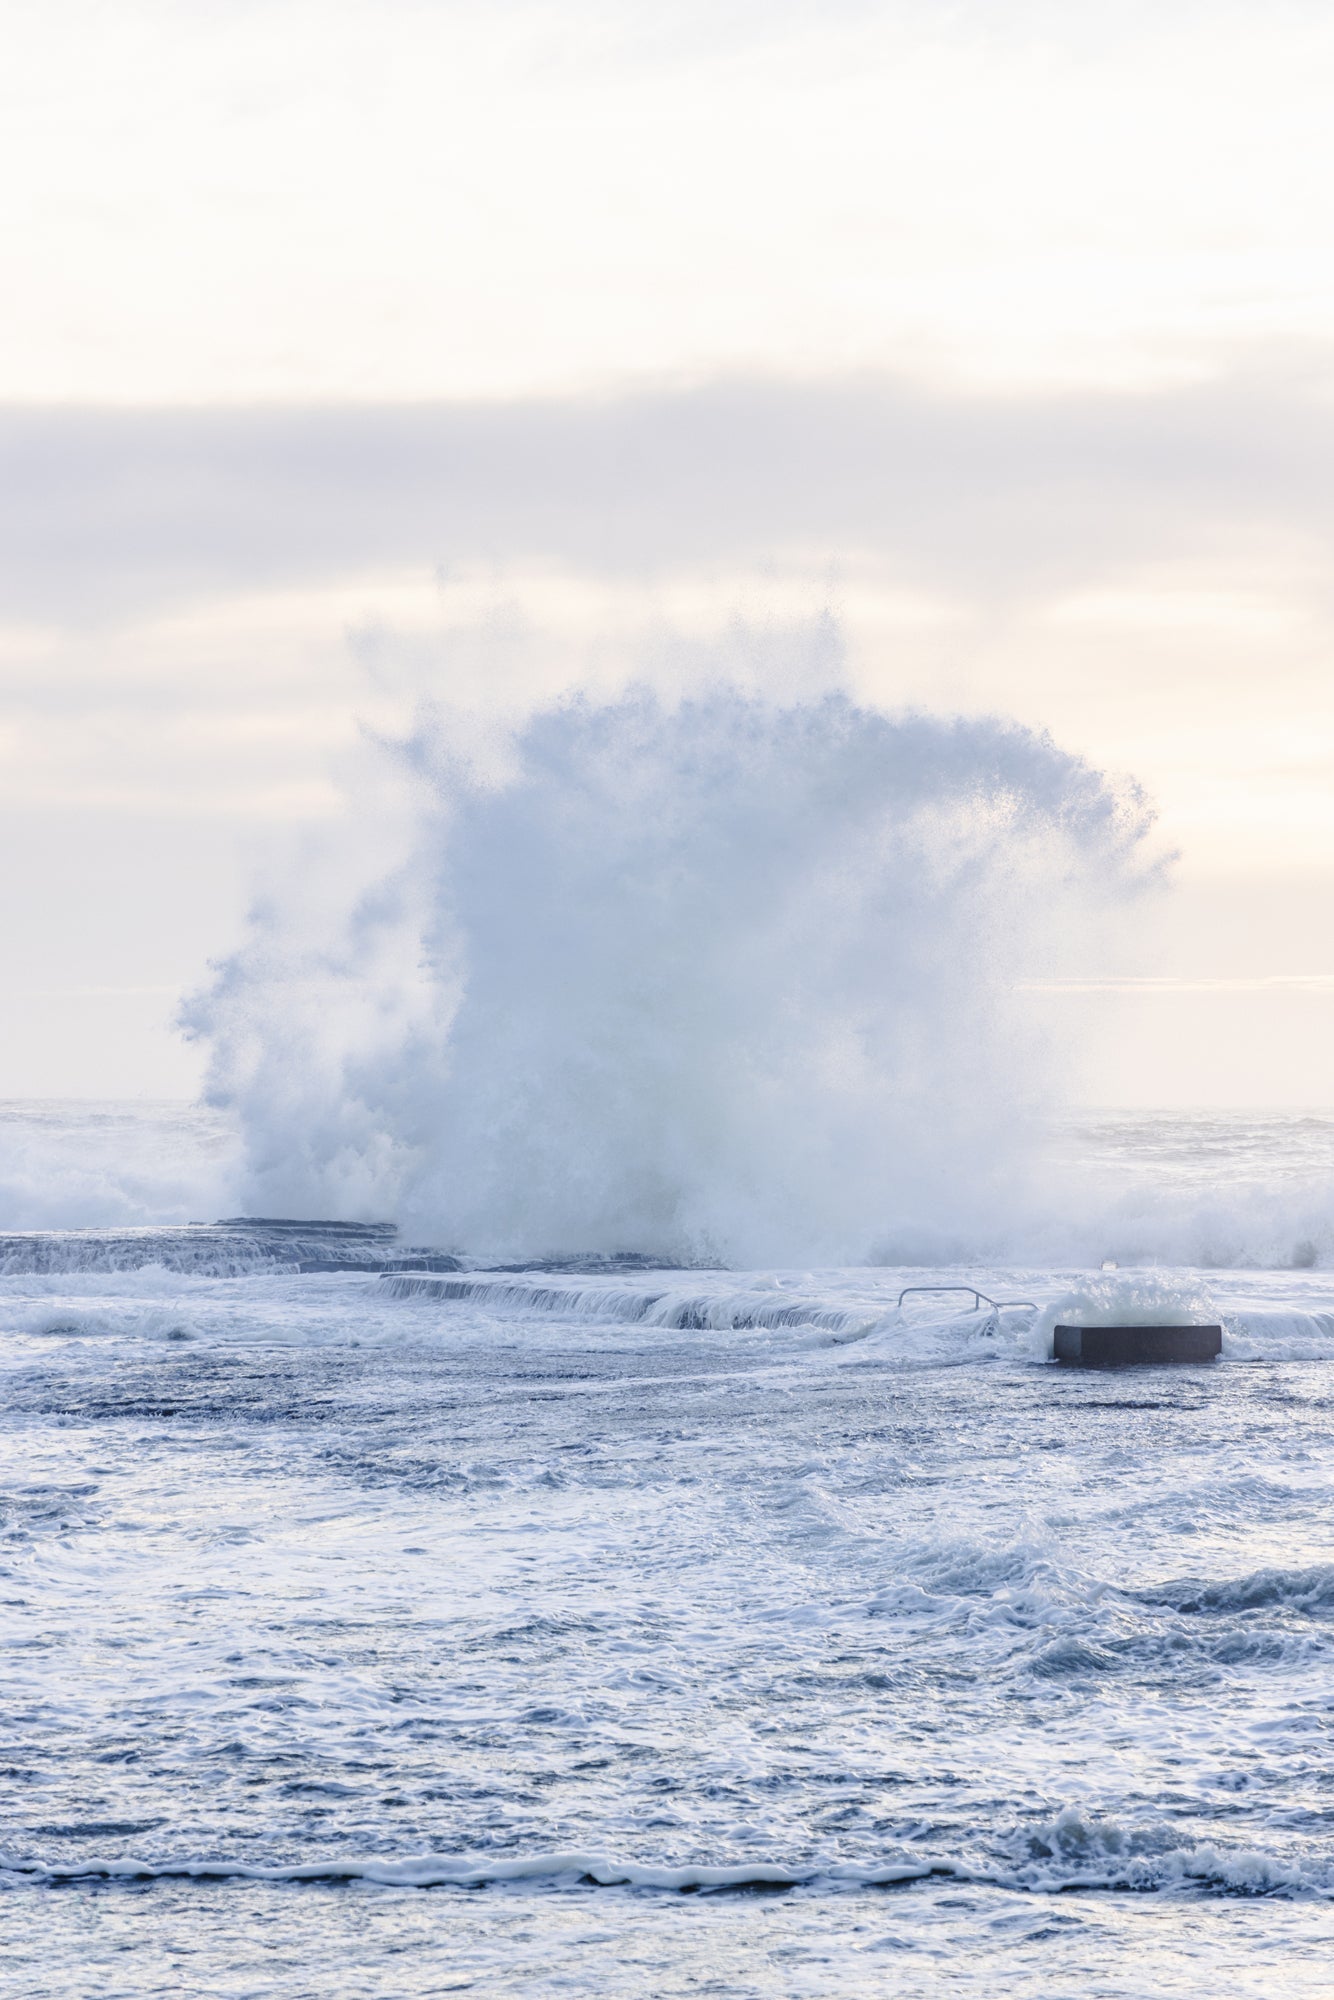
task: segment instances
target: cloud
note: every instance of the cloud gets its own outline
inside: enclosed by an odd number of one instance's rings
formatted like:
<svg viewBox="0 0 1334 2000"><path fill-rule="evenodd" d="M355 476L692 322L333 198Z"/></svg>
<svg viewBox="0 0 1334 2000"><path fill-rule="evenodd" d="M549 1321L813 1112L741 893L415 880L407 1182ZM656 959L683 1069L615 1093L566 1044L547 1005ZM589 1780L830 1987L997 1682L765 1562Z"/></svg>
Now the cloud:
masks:
<svg viewBox="0 0 1334 2000"><path fill-rule="evenodd" d="M599 398L451 405L164 410L0 409L0 619L43 623L128 621L184 603L244 591L305 586L388 566L543 562L600 577L650 580L687 569L865 553L912 586L966 599L1019 600L1088 587L1161 560L1309 562L1334 527L1334 412L1323 362L1277 355L1216 381L1145 392L1016 395L946 394L885 377L803 382L734 379Z"/></svg>

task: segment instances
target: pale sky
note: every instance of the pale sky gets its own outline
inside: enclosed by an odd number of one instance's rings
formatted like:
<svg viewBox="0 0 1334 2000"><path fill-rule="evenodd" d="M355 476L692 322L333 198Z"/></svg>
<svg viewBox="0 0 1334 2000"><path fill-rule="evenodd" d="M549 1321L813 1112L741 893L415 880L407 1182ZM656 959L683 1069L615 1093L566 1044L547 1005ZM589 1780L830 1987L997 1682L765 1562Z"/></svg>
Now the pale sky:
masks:
<svg viewBox="0 0 1334 2000"><path fill-rule="evenodd" d="M188 1094L201 1062L170 1027L177 999L231 943L264 856L332 819L361 725L392 723L422 690L504 715L564 686L689 676L740 651L761 662L841 645L852 685L876 701L1011 713L1151 791L1177 883L1134 956L1038 1000L1088 1030L1090 1096L1118 1102L1334 1103L1334 123L1334 11L1316 4L751 4L644 6L251 0L7 0L0 88L0 216L6 284L0 323L0 767L10 863L1 883L0 1094Z"/></svg>

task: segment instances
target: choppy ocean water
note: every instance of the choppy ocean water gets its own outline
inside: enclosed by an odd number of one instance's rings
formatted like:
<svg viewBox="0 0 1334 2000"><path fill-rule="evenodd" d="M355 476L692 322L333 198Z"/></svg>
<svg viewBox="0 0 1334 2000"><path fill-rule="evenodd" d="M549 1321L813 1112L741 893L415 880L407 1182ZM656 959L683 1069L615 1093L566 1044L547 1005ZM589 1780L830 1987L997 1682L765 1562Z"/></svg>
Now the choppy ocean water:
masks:
<svg viewBox="0 0 1334 2000"><path fill-rule="evenodd" d="M223 1212L230 1136L219 1120L174 1108L22 1106L0 1121L12 1198L0 1280L5 1656L0 1844L0 1989L31 1995L266 1994L1324 1994L1334 1937L1334 1260L1323 1232L1334 1120L1123 1116L1085 1122L1060 1140L1083 1257L975 1261L964 1269L413 1271L380 1240L322 1257L254 1235L147 1229ZM1084 1376L1046 1363L1045 1328L1062 1299L1216 1315L1226 1343L1216 1367ZM1025 1307L974 1310L964 1296L896 1300L904 1285L963 1280Z"/></svg>

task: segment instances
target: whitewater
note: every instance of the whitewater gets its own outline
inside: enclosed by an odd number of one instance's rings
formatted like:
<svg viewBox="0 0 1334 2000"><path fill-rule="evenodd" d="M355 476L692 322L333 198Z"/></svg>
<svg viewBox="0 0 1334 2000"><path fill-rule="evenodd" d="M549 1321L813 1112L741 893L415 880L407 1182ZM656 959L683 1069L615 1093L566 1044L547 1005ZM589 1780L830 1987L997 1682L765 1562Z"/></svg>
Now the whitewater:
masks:
<svg viewBox="0 0 1334 2000"><path fill-rule="evenodd" d="M384 753L401 776L390 830L361 807L326 859L266 885L244 938L187 1012L212 1061L204 1105L0 1105L0 1330L5 1740L0 1765L0 1990L17 1994L536 1995L1323 1995L1334 1938L1334 1560L1327 1507L1334 1447L1334 1118L1324 1113L1073 1113L1068 1062L1024 999L1162 892L1144 803L1029 731L871 714L838 697L779 706L730 691L670 708L645 695L545 711L495 751L435 716ZM1224 1353L1209 1367L1082 1373L1051 1362L1055 1323L1216 1321Z"/></svg>
<svg viewBox="0 0 1334 2000"><path fill-rule="evenodd" d="M1038 1269L428 1271L384 1234L288 1242L233 1228L9 1237L3 1247L6 1726L0 1983L15 1993L747 1993L1201 1991L1206 1976L1261 1993L1323 1991L1334 1935L1328 1760L1334 1713L1334 1572L1328 1532L1334 1284L1319 1271L1089 1274ZM1179 1314L1206 1305L1226 1326L1225 1358L1213 1368L1085 1376L1051 1366L1046 1331L1056 1311ZM965 1294L899 1292L954 1280L982 1287L999 1308Z"/></svg>

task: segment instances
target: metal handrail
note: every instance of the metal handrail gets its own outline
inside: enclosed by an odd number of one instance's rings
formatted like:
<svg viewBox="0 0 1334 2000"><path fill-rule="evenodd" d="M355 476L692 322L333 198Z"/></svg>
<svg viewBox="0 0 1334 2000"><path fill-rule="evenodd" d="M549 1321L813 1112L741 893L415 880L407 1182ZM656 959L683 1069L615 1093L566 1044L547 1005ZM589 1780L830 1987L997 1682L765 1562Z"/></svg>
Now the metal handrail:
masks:
<svg viewBox="0 0 1334 2000"><path fill-rule="evenodd" d="M904 1299L911 1294L959 1293L972 1295L975 1302L973 1310L980 1311L984 1303L993 1310L1021 1306L1037 1311L1036 1302L1025 1299L994 1300L974 1286L965 1285L913 1285L904 1288L899 1295L896 1310L901 1309Z"/></svg>

